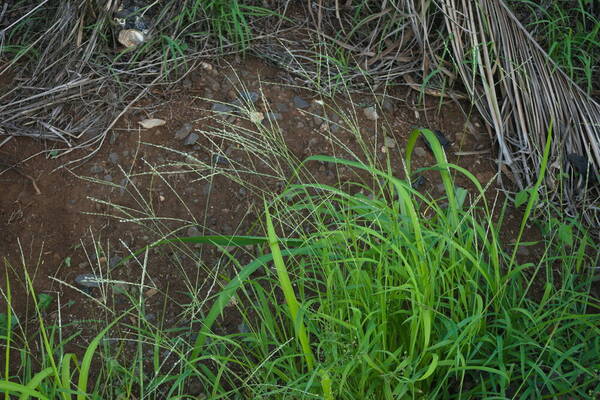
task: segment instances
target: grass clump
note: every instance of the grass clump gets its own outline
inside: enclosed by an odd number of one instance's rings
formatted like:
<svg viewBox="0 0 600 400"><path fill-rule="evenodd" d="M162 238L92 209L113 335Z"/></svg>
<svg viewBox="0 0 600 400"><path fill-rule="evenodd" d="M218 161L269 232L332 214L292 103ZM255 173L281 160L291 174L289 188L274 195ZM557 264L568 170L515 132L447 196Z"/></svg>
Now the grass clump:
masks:
<svg viewBox="0 0 600 400"><path fill-rule="evenodd" d="M309 182L293 184L265 205L265 236L204 236L170 239L153 244L200 243L217 245L238 271L229 278L218 276L224 287L215 294L192 303L194 319L187 327L174 327L147 321L144 310L145 273L150 251L139 251L143 272L138 291L127 297L132 305L106 319L81 361L63 349L68 340L47 332L60 332L60 328L39 322L44 352L40 366L28 360L26 372L40 368L44 374L10 373L7 365L0 387L6 393L51 398L182 398L193 395L204 399L358 399L440 398L444 399L573 397L593 399L600 391L598 368L600 361L600 318L598 301L590 295L593 267L598 264L598 247L574 221L553 221L550 229L570 232L548 237L544 252L536 260L522 260L515 255L521 238L510 246L501 239L502 218L493 221L483 189L470 173L447 163L443 152L430 131L414 131L406 147L409 155L418 135L423 133L432 144L438 164L430 168L441 173L447 196L436 200L411 188L410 182L359 162L314 155L304 163L325 162L353 169L365 179L332 186ZM224 313L239 313L243 321L237 330L224 332L218 321ZM258 253L244 266L231 249L229 245L254 246ZM470 198L467 189L456 187L450 169L458 170L471 181L478 195ZM19 348L10 321L4 328L0 342L9 349ZM531 195L521 227L525 225L538 197ZM134 342L134 352L120 352L125 342ZM33 350L20 352L24 360L35 359ZM87 381L91 370L95 379Z"/></svg>

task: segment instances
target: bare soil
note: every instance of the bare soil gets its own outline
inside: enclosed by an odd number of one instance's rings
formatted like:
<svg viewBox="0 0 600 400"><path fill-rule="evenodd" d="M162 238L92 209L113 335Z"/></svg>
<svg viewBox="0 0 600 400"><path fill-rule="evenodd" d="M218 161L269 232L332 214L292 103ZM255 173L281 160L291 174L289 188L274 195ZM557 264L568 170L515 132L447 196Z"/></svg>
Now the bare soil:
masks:
<svg viewBox="0 0 600 400"><path fill-rule="evenodd" d="M67 161L82 157L81 151L54 160L50 155L53 144L24 139L14 139L0 147L0 255L11 279L14 306L22 322L33 316L31 299L27 294L23 268L27 269L37 293L48 293L55 299L48 318L64 323L115 318L108 309L126 307L121 294L112 289L94 288L85 296L74 278L85 273L106 274L111 264L176 229L183 235L251 233L262 206L261 190L279 192L285 184L282 178L291 173L289 167L268 165L255 155L247 156L242 145L216 139L199 131L215 130L223 125L223 118L211 110L215 101L230 102L239 97L239 88L228 81L238 75L247 90L262 94L255 107L264 114L274 112L285 143L299 161L315 153L347 157L350 152L362 154L356 136L338 126L336 134L343 146L327 139L332 125L316 117L326 113L314 93L282 83L283 72L257 59L249 58L194 71L175 86L157 90L126 113L108 136L102 148L86 162L73 169L60 168ZM449 161L468 168L484 185L491 181L488 196L492 201L496 195L494 151L490 137L476 115L469 116L471 129L465 128L470 106L427 96L419 105L419 94L405 87L395 87L382 104L377 121L370 120L363 111L365 107L376 105L372 94L324 100L326 106L332 103L358 117L361 134L384 166L388 157L395 175L403 178L402 154L410 128L417 126L441 130L453 143L447 152ZM112 270L111 279L139 283L144 276L145 315L148 320L163 321L165 326L187 326L197 317L183 312L182 305L216 292L222 282L220 276L230 276L235 272L224 264L222 252L211 246L187 246L183 260L168 247L151 251L147 265L133 261ZM308 169L317 180L329 184L355 178L351 171L313 162ZM121 222L125 215L103 201L162 217L160 222ZM240 172L239 180L255 186L254 192L216 172L231 168L244 165L267 176ZM72 345L74 350L85 348L94 331L94 324L76 322L83 333ZM443 196L438 176L427 171L422 189L436 196ZM433 165L434 159L421 142L414 158L414 168ZM519 211L510 208L504 233L507 238L514 237L520 217ZM239 317L232 311L220 321L217 329L227 333L238 328ZM190 123L198 137L194 144L188 144L175 133ZM137 122L147 118L161 118L167 125L143 130ZM208 166L192 170L182 166L186 153ZM251 128L249 121L230 116L226 123ZM143 174L153 168L162 172L180 171L161 180L156 174ZM241 261L248 260L257 249L242 249L237 253ZM299 96L309 104L307 108L299 108L293 96ZM524 240L539 240L539 233L533 228ZM193 294L182 278L183 274L196 285ZM457 185L473 189L464 178L457 177ZM120 288L134 295L133 288L124 283ZM3 272L0 277L2 288L7 287ZM5 299L0 299L0 310L6 310ZM386 148L386 136L396 142ZM523 256L535 258L535 248ZM95 246L102 245L102 250L96 257ZM131 211L132 215L142 217L142 213Z"/></svg>

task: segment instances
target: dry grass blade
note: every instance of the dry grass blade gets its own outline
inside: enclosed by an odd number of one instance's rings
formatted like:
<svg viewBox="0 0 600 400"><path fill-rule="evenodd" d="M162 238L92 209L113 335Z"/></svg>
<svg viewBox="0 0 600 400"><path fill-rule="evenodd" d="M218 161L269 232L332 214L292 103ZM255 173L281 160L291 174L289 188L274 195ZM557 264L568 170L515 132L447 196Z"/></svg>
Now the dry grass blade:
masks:
<svg viewBox="0 0 600 400"><path fill-rule="evenodd" d="M451 35L451 43L455 62L463 81L480 112L495 130L500 150L499 169L504 164L509 168L520 189L532 186L538 173L548 126L552 121L555 127L549 172L545 181L545 188L549 198L562 204L569 214L582 213L590 224L600 225L600 212L594 205L600 196L599 187L580 182L581 178L567 161L567 154L583 155L589 160L591 171L597 175L600 168L600 106L563 73L535 41L501 0L472 1L444 0L441 5L445 14L446 26Z"/></svg>

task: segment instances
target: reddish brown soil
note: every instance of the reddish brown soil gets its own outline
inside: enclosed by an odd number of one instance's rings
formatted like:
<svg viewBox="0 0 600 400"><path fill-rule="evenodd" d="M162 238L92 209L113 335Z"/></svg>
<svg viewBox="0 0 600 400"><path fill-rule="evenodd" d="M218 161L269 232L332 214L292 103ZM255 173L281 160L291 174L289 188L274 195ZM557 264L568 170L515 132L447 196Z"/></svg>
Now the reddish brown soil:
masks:
<svg viewBox="0 0 600 400"><path fill-rule="evenodd" d="M216 168L230 168L213 151L260 172L274 174L269 166L245 155L240 147L201 133L195 146L187 146L173 134L187 122L196 129L205 131L221 125L210 110L212 104L203 97L229 102L236 97L235 89L224 78L231 75L231 67L224 63L211 71L201 70L193 72L177 86L162 91L156 90L121 119L100 150L84 164L70 170L61 167L65 162L83 156L81 152L57 159L35 154L52 149L52 144L14 138L0 148L0 255L10 274L15 309L23 321L32 316L31 298L27 296L24 269L31 275L36 292L51 294L55 300L50 317L66 322L114 317L99 303L118 308L124 307L122 299L110 291L94 289L90 298L58 281L75 286L74 278L81 273L106 273L108 263L148 244L174 229L181 229L180 234L247 234L260 211L262 200L259 189L279 192L285 183L280 179L240 173L240 179L255 186L257 191L245 191L241 185L221 176L209 177ZM385 103L377 124L365 117L362 108L374 104L372 95L353 95L362 136L385 166L387 155L396 176L403 177L401 156L412 125L439 129L455 142L448 152L449 160L470 170L484 184L493 179L496 171L490 139L474 115L471 119L475 131L464 129L466 104L440 104L439 98L426 98L426 107L417 104L418 93L399 87L391 91L392 99ZM137 283L145 276L145 315L168 326L188 326L193 316L182 314L180 305L190 302L189 289L181 277L184 273L199 289L192 295L201 300L218 289L223 280L215 272L231 276L234 270L224 268L222 253L212 247L189 247L185 251L188 256L177 260L170 247L151 251L144 276L140 263L132 262L115 270L110 278ZM310 102L309 112L323 114L323 110L310 92L284 86L278 79L280 71L254 58L233 66L248 89L265 94L256 106L260 111L266 104L284 117L278 122L286 143L295 157L301 160L313 154L327 154L348 157L347 151L327 140L323 124L305 111L296 108L291 98L297 95ZM146 208L163 218L172 218L159 223L143 222L139 224L119 221L124 215L112 207L91 199L98 199L138 210ZM318 180L329 184L353 178L351 171L314 163L308 168ZM119 185L126 183L119 168L133 175L149 171L152 165L162 171L189 171L168 176L163 182L155 175L138 175L123 190ZM212 167L194 170L175 164L184 161L184 156L139 141L188 153ZM352 134L339 129L336 135L351 151L361 154L358 142ZM440 196L439 180L434 173L425 173L427 180L421 190ZM420 155L414 155L414 169L431 165L435 159L421 145ZM145 130L139 128L138 121L147 118L161 118L167 121L166 126ZM234 330L239 322L236 313L229 313L216 329L226 331ZM518 213L509 210L505 235L512 238L517 228ZM93 324L80 324L85 333L72 345L84 347L94 329ZM327 106L336 102L343 109L353 112L352 104L341 98L325 100ZM396 145L385 153L381 151L385 135L396 139ZM96 183L85 177L103 180L109 175L114 185ZM96 260L93 243L102 245L104 253ZM250 122L231 118L231 124L250 127ZM253 248L238 253L242 259L248 259ZM34 178L41 194L37 195L31 181L23 175ZM493 183L487 196L492 200L497 193ZM457 185L471 187L464 178L458 178ZM537 240L539 236L532 231L525 240ZM289 168L283 165L281 175L290 174ZM0 299L0 310L6 310L5 299ZM454 152L478 152L460 157ZM18 171L6 167L17 163ZM0 280L5 289L5 278L3 273ZM109 160L114 152L119 160ZM125 285L131 295L136 291ZM140 205L143 198L149 203Z"/></svg>

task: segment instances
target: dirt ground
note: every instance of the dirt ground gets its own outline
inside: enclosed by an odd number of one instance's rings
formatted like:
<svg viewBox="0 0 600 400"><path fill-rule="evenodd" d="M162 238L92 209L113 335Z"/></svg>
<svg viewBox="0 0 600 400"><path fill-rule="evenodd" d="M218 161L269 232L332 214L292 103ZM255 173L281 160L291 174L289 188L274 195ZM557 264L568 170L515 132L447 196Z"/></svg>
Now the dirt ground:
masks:
<svg viewBox="0 0 600 400"><path fill-rule="evenodd" d="M488 134L476 115L471 115L466 126L469 105L425 97L425 106L419 104L419 93L405 87L395 87L377 105L372 94L353 95L352 103L342 97L321 102L312 92L282 83L283 72L257 59L248 58L239 62L207 65L192 72L175 87L153 90L152 94L127 112L108 136L102 148L86 162L71 170L60 168L65 162L83 156L80 151L55 160L51 155L53 144L18 138L11 140L0 148L0 254L11 277L14 305L22 322L32 316L32 301L27 295L23 267L28 270L37 292L50 294L55 300L49 317L66 323L112 317L109 308L124 307L123 291L134 292L126 283L144 281L145 315L148 320L164 321L167 326L188 326L195 316L186 314L181 306L193 298L202 299L217 290L222 276L231 276L218 249L199 246L187 246L181 257L167 247L151 251L147 264L132 261L111 271L110 278L125 283L108 288L86 289L74 280L81 274L104 274L123 257L179 228L179 235L224 234L250 234L262 205L262 191L281 191L291 171L287 164L276 165L276 158L256 148L248 155L248 145L206 131L216 132L225 124L252 131L253 123L239 116L219 114L220 107L245 97L266 118L263 125L278 124L283 139L295 158L302 160L311 155L324 154L346 157L351 153L362 154L356 134L345 130L345 121L332 112L325 116L328 106L333 104L357 118L361 136L384 166L388 156L395 175L403 178L401 158L410 129L415 126L441 130L453 144L447 151L449 160L468 169L484 184L493 181L487 196L492 200L496 196L494 150ZM351 171L313 162L308 169L317 180L331 184L353 178ZM435 159L420 142L414 156L414 168L432 165ZM439 178L429 171L420 190L442 197ZM216 328L225 332L238 329L240 319L230 312ZM518 229L519 211L510 209L505 233L509 238ZM91 326L78 322L84 332L72 346L84 348L93 330ZM144 130L137 122L149 118L166 120L166 125ZM364 109L375 105L379 117L375 121ZM239 250L241 260L248 259L256 249ZM532 230L525 240L539 239L539 234ZM469 188L464 178L457 178L457 184ZM237 177L238 182L224 176L223 171ZM143 220L148 216L161 217L158 221ZM196 282L192 294L186 282ZM329 134L332 129L339 142L331 140ZM5 310L4 299L0 299L0 310ZM525 249L522 256L536 256Z"/></svg>

